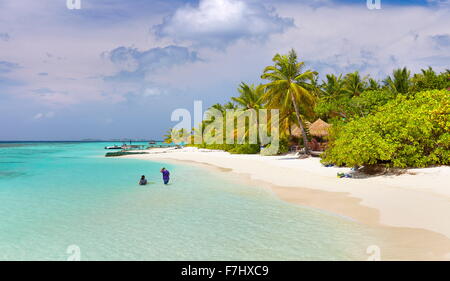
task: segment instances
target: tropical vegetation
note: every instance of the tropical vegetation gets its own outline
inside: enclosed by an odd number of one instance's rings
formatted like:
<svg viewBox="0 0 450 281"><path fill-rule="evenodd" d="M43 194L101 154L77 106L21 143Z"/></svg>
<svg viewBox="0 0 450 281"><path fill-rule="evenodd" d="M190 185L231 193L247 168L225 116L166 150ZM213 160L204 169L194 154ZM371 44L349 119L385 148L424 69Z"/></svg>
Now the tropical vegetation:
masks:
<svg viewBox="0 0 450 281"><path fill-rule="evenodd" d="M450 165L450 93L446 90L429 90L415 94L415 98L409 98L404 95L400 95L377 108L374 113L350 121L336 130L329 148L325 151L323 159L324 163L331 163L341 166L358 166L382 164L388 167L404 168L409 167L425 167L439 164Z"/></svg>
<svg viewBox="0 0 450 281"><path fill-rule="evenodd" d="M363 76L357 71L345 74L326 74L320 82L318 71L307 69L305 63L299 60L295 51L291 50L287 55L276 54L273 58L273 64L262 69L261 84L255 85L242 82L237 89L238 94L224 104L216 104L211 107L222 114L228 110L263 109L279 109L281 145L278 153L286 153L291 146L296 145L303 147L303 153L307 155L311 152L307 144L311 139L308 129L308 125L319 118L331 124L332 128L328 137L328 147L322 155L322 163L349 167L360 166L381 165L387 167L424 167L432 165L448 165L450 161L450 69L437 74L430 66L413 75L406 67L393 70L392 74L381 80L368 76ZM198 147L224 150L233 153L260 153L262 143L248 144L250 127L248 119L245 124L246 129L243 140L228 145L225 140L225 128L214 132L217 141L213 144L205 143L194 145ZM176 135L188 143L198 134L203 134L214 121L216 117L212 116L196 127L192 132L178 131ZM167 142L173 142L170 129L165 137ZM237 140L236 131L233 139Z"/></svg>

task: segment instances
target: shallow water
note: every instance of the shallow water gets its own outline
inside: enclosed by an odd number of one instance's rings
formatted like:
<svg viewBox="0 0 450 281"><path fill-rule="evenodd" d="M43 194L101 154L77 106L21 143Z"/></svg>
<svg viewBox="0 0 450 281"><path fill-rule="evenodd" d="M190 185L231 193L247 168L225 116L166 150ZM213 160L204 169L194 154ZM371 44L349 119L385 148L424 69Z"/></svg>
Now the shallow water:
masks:
<svg viewBox="0 0 450 281"><path fill-rule="evenodd" d="M367 246L378 243L374 230L352 221L316 210L282 202L266 189L238 184L213 171L185 165L162 164L155 162L103 157L107 143L37 143L0 146L0 260L65 260L71 255L66 252L71 244L81 249L81 260L319 260L365 260ZM163 186L159 170L163 165L171 171L171 185ZM144 173L151 183L143 188L137 185L138 179Z"/></svg>

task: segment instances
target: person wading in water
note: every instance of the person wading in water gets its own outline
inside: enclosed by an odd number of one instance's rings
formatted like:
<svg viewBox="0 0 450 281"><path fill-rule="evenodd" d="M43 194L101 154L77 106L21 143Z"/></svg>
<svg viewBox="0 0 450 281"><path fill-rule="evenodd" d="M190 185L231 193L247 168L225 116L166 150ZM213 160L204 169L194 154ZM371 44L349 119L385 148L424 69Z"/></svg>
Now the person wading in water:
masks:
<svg viewBox="0 0 450 281"><path fill-rule="evenodd" d="M162 168L160 172L162 173L163 177L164 184L167 185L169 183L170 177L170 172L164 168Z"/></svg>
<svg viewBox="0 0 450 281"><path fill-rule="evenodd" d="M144 175L143 174L139 182L139 185L147 185L147 181Z"/></svg>

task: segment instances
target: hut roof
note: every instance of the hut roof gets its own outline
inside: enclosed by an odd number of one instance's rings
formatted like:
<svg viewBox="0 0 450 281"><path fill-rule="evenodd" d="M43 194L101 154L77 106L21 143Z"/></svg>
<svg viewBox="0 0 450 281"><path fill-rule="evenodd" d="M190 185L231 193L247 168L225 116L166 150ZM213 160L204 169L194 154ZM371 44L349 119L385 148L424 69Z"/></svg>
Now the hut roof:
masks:
<svg viewBox="0 0 450 281"><path fill-rule="evenodd" d="M302 137L301 129L299 128L297 124L295 124L295 123L291 125L291 135L298 138ZM306 121L305 123L308 128L310 126L310 122Z"/></svg>
<svg viewBox="0 0 450 281"><path fill-rule="evenodd" d="M323 137L328 135L329 133L329 129L332 125L327 123L319 118L318 120L317 120L309 126L309 131L311 135L319 137Z"/></svg>

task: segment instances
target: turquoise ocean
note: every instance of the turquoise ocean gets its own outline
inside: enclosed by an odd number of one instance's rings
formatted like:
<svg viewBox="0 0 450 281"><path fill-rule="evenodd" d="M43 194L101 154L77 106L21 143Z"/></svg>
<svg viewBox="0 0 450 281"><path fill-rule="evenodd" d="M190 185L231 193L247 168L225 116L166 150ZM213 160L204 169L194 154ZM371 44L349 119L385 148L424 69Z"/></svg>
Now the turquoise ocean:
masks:
<svg viewBox="0 0 450 281"><path fill-rule="evenodd" d="M115 143L0 143L0 260L66 260L71 257L73 246L79 251L81 260L348 260L365 260L367 247L378 242L374 230L351 220L318 210L287 203L279 199L267 189L238 183L230 178L232 174L182 164L178 165L147 161L104 157L104 147ZM171 171L171 184L163 186L159 169L164 166ZM137 183L141 175L146 175L150 184L141 188Z"/></svg>

